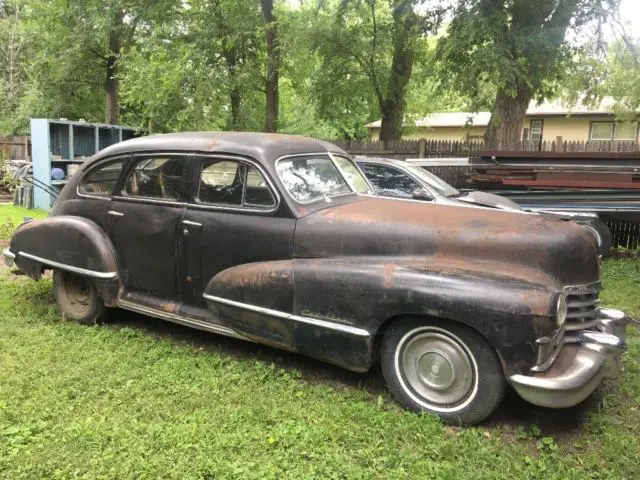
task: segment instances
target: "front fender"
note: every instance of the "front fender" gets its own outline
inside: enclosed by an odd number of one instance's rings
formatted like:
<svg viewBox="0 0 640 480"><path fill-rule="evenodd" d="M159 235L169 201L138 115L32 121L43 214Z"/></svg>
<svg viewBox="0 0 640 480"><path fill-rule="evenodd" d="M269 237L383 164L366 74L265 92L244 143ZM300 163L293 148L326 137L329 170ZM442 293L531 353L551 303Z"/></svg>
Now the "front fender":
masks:
<svg viewBox="0 0 640 480"><path fill-rule="evenodd" d="M302 259L294 261L294 314L352 325L366 330L375 336L387 320L406 314L456 321L467 325L480 333L495 349L502 361L506 372L527 371L536 361L536 339L548 334L556 327L550 316L556 294L553 280L543 273L517 266L465 262L443 259L437 262L426 262L403 258L389 259L352 257L335 259ZM377 352L370 352L374 360Z"/></svg>
<svg viewBox="0 0 640 480"><path fill-rule="evenodd" d="M299 352L358 371L367 370L376 361L375 338L387 320L404 315L416 315L460 322L480 332L493 346L503 362L506 373L527 371L536 361L536 339L549 333L555 327L549 316L556 295L553 280L542 273L520 267L495 264L456 264L449 260L427 263L405 258L350 257L329 259L306 259L253 263L231 268L216 275L208 284L205 294L209 306L219 318L231 328L256 341Z"/></svg>
<svg viewBox="0 0 640 480"><path fill-rule="evenodd" d="M44 269L53 268L67 271L95 279L100 294L108 306L115 306L117 299L118 283L118 270L115 252L108 237L97 224L90 220L75 216L60 215L39 220L29 221L19 226L13 234L10 243L9 250L15 257L14 261L21 270L31 278L39 279Z"/></svg>

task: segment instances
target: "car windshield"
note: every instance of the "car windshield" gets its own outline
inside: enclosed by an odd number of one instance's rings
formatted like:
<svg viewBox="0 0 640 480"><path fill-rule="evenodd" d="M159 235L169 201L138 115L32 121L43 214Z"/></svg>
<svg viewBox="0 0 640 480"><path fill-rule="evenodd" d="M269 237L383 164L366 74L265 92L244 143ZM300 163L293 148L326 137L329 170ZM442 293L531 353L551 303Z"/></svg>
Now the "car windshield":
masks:
<svg viewBox="0 0 640 480"><path fill-rule="evenodd" d="M348 182L329 156L330 155L308 155L282 159L277 164L277 172L285 188L294 199L301 203L309 203L330 196L351 193L355 190Z"/></svg>
<svg viewBox="0 0 640 480"><path fill-rule="evenodd" d="M424 182L439 194L446 197L451 197L460 195L460 192L440 178L423 168L413 165L406 166L410 172Z"/></svg>
<svg viewBox="0 0 640 480"><path fill-rule="evenodd" d="M363 194L373 194L373 189L356 165L351 159L340 155L333 155L334 160L340 169L343 175L348 181L356 192Z"/></svg>

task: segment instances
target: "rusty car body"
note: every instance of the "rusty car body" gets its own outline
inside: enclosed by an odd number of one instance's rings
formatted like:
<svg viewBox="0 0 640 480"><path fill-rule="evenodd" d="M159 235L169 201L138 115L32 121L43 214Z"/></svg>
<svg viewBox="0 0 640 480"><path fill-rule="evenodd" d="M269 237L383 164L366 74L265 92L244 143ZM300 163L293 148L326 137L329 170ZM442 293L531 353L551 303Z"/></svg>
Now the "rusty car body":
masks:
<svg viewBox="0 0 640 480"><path fill-rule="evenodd" d="M509 383L525 399L537 405L562 408L577 404L591 394L625 346L626 314L616 310L599 308L599 259L595 240L581 227L540 216L375 197L351 157L332 144L303 137L244 133L184 133L143 137L119 143L98 153L66 184L47 219L25 222L14 233L4 257L35 280L47 269L54 269L54 294L65 316L89 324L103 319L109 307L118 307L205 330L300 353L361 373L380 361L385 380L398 402L412 410L430 412L454 424L474 424L486 418L499 404Z"/></svg>

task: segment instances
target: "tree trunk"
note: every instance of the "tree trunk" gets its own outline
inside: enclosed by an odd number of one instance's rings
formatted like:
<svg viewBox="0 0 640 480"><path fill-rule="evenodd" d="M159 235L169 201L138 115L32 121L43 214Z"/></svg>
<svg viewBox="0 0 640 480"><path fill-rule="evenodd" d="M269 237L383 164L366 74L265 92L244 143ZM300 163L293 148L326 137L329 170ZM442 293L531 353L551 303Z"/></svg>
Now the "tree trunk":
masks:
<svg viewBox="0 0 640 480"><path fill-rule="evenodd" d="M484 148L487 150L506 151L512 151L516 149L521 138L522 126L526 113L527 109L532 98L532 93L529 87L522 83L516 89L517 95L513 96L509 94L503 89L499 90L496 97L496 103L492 112L490 120L484 135Z"/></svg>
<svg viewBox="0 0 640 480"><path fill-rule="evenodd" d="M264 132L276 132L278 127L279 107L279 72L280 56L278 36L276 20L273 14L273 0L262 0L262 7L265 24L267 48L267 72L265 88L266 94L266 108L264 128Z"/></svg>
<svg viewBox="0 0 640 480"><path fill-rule="evenodd" d="M386 143L392 141L401 139L404 119L406 88L411 76L414 59L414 53L410 44L410 34L414 21L411 1L405 1L395 7L393 12L394 22L394 47L391 68L391 73L387 85L387 91L385 97L380 106L381 112L381 123L380 140Z"/></svg>
<svg viewBox="0 0 640 480"><path fill-rule="evenodd" d="M105 123L110 124L118 124L120 121L120 92L118 55L119 55L123 45L121 32L122 20L122 14L118 14L115 18L115 20L109 35L109 46L106 63L106 73L105 90L106 96Z"/></svg>
<svg viewBox="0 0 640 480"><path fill-rule="evenodd" d="M230 108L230 116L227 120L226 130L235 131L240 130L240 126L241 102L242 98L240 89L237 78L237 54L235 48L232 48L225 50L224 55L229 72L230 78L230 88L229 92Z"/></svg>

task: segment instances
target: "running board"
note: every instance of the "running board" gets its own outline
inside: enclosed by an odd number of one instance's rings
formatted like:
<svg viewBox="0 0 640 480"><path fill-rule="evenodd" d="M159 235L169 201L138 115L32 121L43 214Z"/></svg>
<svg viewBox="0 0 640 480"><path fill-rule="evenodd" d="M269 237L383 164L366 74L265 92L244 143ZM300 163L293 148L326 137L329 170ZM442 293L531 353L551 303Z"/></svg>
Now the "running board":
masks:
<svg viewBox="0 0 640 480"><path fill-rule="evenodd" d="M204 331L252 342L253 341L239 334L230 328L193 318L159 310L125 300L118 300L118 307L134 312L168 321Z"/></svg>

